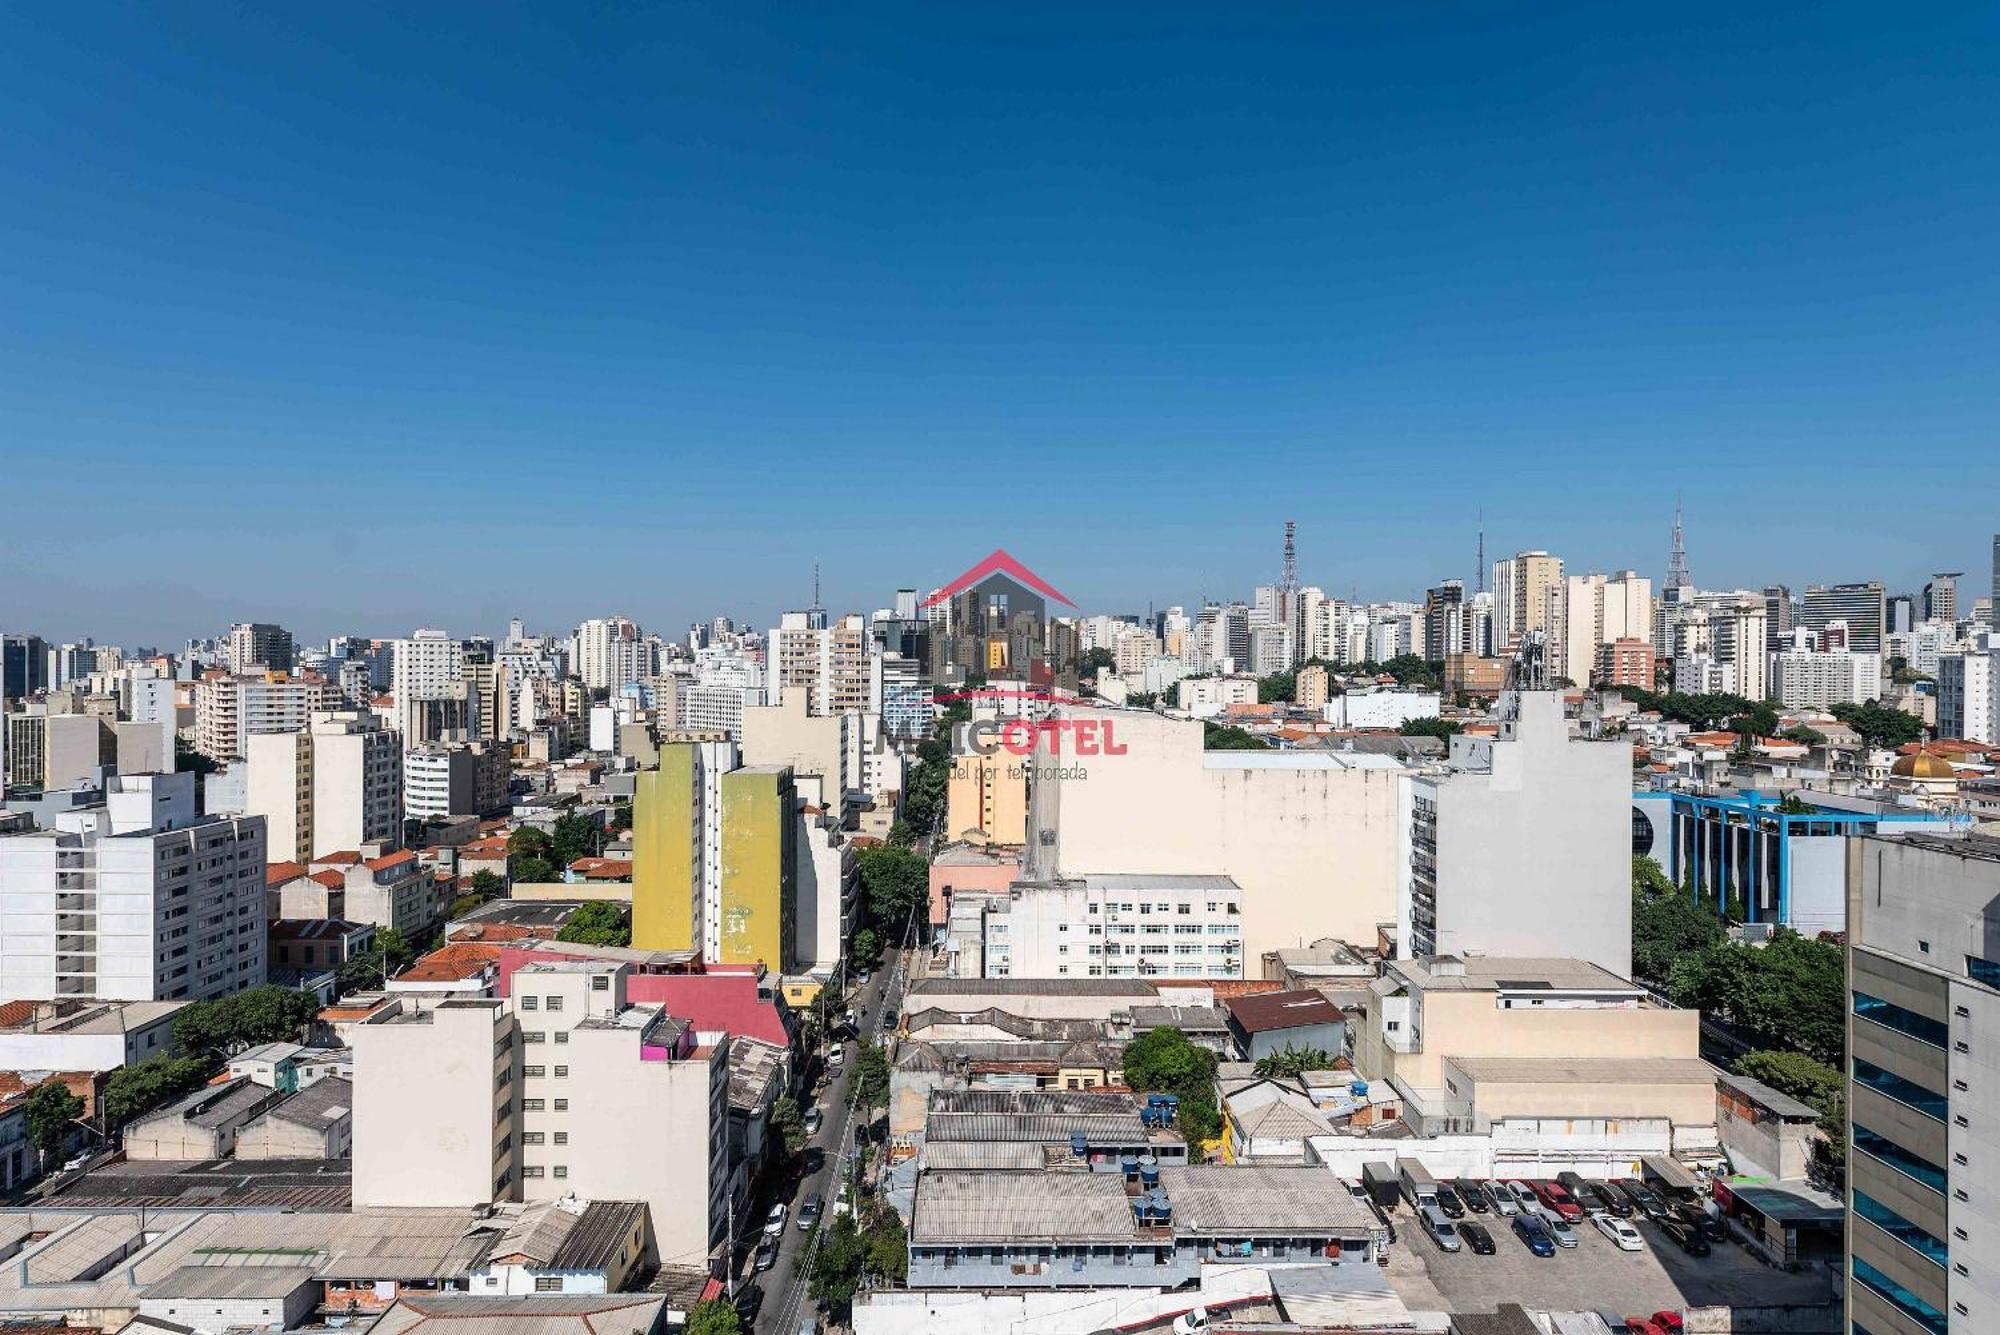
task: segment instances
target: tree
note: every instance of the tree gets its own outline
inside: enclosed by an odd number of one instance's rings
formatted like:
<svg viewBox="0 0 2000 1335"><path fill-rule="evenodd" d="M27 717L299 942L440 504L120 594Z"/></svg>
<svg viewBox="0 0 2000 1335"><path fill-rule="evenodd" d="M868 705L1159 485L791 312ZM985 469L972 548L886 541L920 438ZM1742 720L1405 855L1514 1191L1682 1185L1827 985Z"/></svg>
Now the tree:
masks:
<svg viewBox="0 0 2000 1335"><path fill-rule="evenodd" d="M1833 942L1806 938L1781 928L1761 948L1725 941L1676 959L1666 971L1665 988L1677 1005L1696 1008L1727 1024L1761 1046L1795 1051L1830 1065L1844 1060L1845 996L1842 948Z"/></svg>
<svg viewBox="0 0 2000 1335"><path fill-rule="evenodd" d="M630 945L631 933L627 912L620 906L611 902L595 901L583 904L569 917L557 934L557 941L591 945L624 947Z"/></svg>
<svg viewBox="0 0 2000 1335"><path fill-rule="evenodd" d="M879 958L881 947L879 936L873 927L864 927L855 933L850 948L850 953L854 966L862 968L873 968Z"/></svg>
<svg viewBox="0 0 2000 1335"><path fill-rule="evenodd" d="M489 870L482 869L471 876L469 886L471 893L483 900L488 900L499 897L506 889L505 883L500 876Z"/></svg>
<svg viewBox="0 0 2000 1335"><path fill-rule="evenodd" d="M718 1298L700 1301L690 1309L683 1329L686 1335L742 1335L743 1325L737 1309L726 1300Z"/></svg>
<svg viewBox="0 0 2000 1335"><path fill-rule="evenodd" d="M1834 717L1854 729L1865 745L1873 749L1894 749L1903 745L1920 741L1923 735L1923 722L1918 717L1901 710L1871 701L1864 704L1841 703L1831 706L1830 711Z"/></svg>
<svg viewBox="0 0 2000 1335"><path fill-rule="evenodd" d="M578 812L571 812L558 817L553 828L549 858L558 868L567 868L579 859L597 855L602 843L602 828L594 818Z"/></svg>
<svg viewBox="0 0 2000 1335"><path fill-rule="evenodd" d="M319 1003L311 993L270 984L218 999L191 1003L175 1016L172 1028L177 1046L187 1054L222 1054L235 1047L296 1040L318 1014Z"/></svg>
<svg viewBox="0 0 2000 1335"><path fill-rule="evenodd" d="M886 837L886 841L891 847L908 850L914 847L917 837L916 833L906 819L898 819L893 821Z"/></svg>
<svg viewBox="0 0 2000 1335"><path fill-rule="evenodd" d="M1726 939L1725 929L1712 910L1694 902L1690 896L1675 891L1668 884L1664 892L1635 889L1632 912L1633 934L1632 968L1636 976L1655 982L1666 982L1677 960L1706 951ZM1664 884L1665 878L1655 865L1652 870Z"/></svg>
<svg viewBox="0 0 2000 1335"><path fill-rule="evenodd" d="M68 1142L74 1121L82 1116L86 1105L59 1078L51 1077L32 1091L25 1105L25 1118L28 1137L46 1156L59 1155Z"/></svg>
<svg viewBox="0 0 2000 1335"><path fill-rule="evenodd" d="M632 803L626 802L614 805L607 823L607 828L613 831L624 831L632 828L633 820Z"/></svg>
<svg viewBox="0 0 2000 1335"><path fill-rule="evenodd" d="M512 860L511 875L514 881L525 884L544 884L558 882L561 878L561 871L553 862L540 856L530 855Z"/></svg>
<svg viewBox="0 0 2000 1335"><path fill-rule="evenodd" d="M486 901L476 894L468 893L457 896L449 911L449 917L454 920L462 918L482 906Z"/></svg>
<svg viewBox="0 0 2000 1335"><path fill-rule="evenodd" d="M836 1312L848 1306L858 1288L866 1253L866 1249L853 1215L849 1213L838 1216L823 1230L810 1281L810 1296Z"/></svg>
<svg viewBox="0 0 2000 1335"><path fill-rule="evenodd" d="M510 875L515 882L542 883L558 880L559 874L554 858L555 850L553 841L548 834L532 826L523 825L512 832L508 840Z"/></svg>
<svg viewBox="0 0 2000 1335"><path fill-rule="evenodd" d="M1178 1095L1180 1128L1193 1154L1199 1154L1200 1142L1216 1138L1221 1129L1215 1094L1216 1053L1189 1040L1183 1031L1161 1025L1134 1040L1125 1050L1124 1073L1127 1086L1138 1092L1167 1092Z"/></svg>
<svg viewBox="0 0 2000 1335"><path fill-rule="evenodd" d="M860 1046L855 1061L852 1086L862 1107L866 1109L880 1108L886 1105L889 1085L889 1069L886 1056L879 1045L864 1042Z"/></svg>
<svg viewBox="0 0 2000 1335"><path fill-rule="evenodd" d="M1269 675L1258 679L1258 701L1263 704L1290 703L1295 697L1296 675L1288 671Z"/></svg>
<svg viewBox="0 0 2000 1335"><path fill-rule="evenodd" d="M1157 692L1133 691L1128 693L1125 703L1127 708L1152 710L1158 703L1160 698Z"/></svg>
<svg viewBox="0 0 2000 1335"><path fill-rule="evenodd" d="M1116 669L1116 656L1109 648L1095 647L1085 651L1079 656L1077 672L1079 680L1095 678L1100 669Z"/></svg>
<svg viewBox="0 0 2000 1335"><path fill-rule="evenodd" d="M376 931L373 946L350 959L342 967L339 977L339 987L345 992L383 984L413 960L416 953L401 932L392 927L379 927Z"/></svg>
<svg viewBox="0 0 2000 1335"><path fill-rule="evenodd" d="M900 932L903 923L914 913L927 910L929 899L929 862L913 851L888 845L874 845L859 850L856 855L856 869L871 920Z"/></svg>
<svg viewBox="0 0 2000 1335"><path fill-rule="evenodd" d="M1790 816L1807 816L1813 814L1816 809L1813 805L1795 794L1789 793L1776 805L1775 810L1778 814Z"/></svg>
<svg viewBox="0 0 2000 1335"><path fill-rule="evenodd" d="M198 781L217 771L221 767L211 757L197 750L186 739L176 736L175 741L175 772L191 772L197 776Z"/></svg>
<svg viewBox="0 0 2000 1335"><path fill-rule="evenodd" d="M1204 750L1255 750L1270 749L1263 740L1234 725L1220 726L1204 719Z"/></svg>
<svg viewBox="0 0 2000 1335"><path fill-rule="evenodd" d="M1751 703L1749 708L1729 720L1729 728L1739 733L1755 737L1769 737L1777 731L1780 721L1777 709L1769 701L1757 701Z"/></svg>
<svg viewBox="0 0 2000 1335"><path fill-rule="evenodd" d="M788 1157L797 1154L805 1146L806 1136L804 1121L797 1099L790 1095L784 1095L774 1101L768 1123L769 1130L779 1141Z"/></svg>
<svg viewBox="0 0 2000 1335"><path fill-rule="evenodd" d="M1282 1052L1269 1054L1257 1061L1253 1069L1256 1076L1264 1078L1298 1078L1307 1071L1328 1070L1334 1068L1335 1056L1325 1050L1314 1048L1298 1048L1288 1044Z"/></svg>
<svg viewBox="0 0 2000 1335"><path fill-rule="evenodd" d="M1419 736L1435 737L1448 742L1449 738L1463 731L1463 725L1459 722L1438 717L1418 717L1405 720L1398 728L1399 735L1412 737Z"/></svg>
<svg viewBox="0 0 2000 1335"><path fill-rule="evenodd" d="M111 1128L115 1128L201 1085L216 1067L213 1057L187 1057L162 1054L145 1061L116 1069L107 1078L103 1103L105 1116Z"/></svg>

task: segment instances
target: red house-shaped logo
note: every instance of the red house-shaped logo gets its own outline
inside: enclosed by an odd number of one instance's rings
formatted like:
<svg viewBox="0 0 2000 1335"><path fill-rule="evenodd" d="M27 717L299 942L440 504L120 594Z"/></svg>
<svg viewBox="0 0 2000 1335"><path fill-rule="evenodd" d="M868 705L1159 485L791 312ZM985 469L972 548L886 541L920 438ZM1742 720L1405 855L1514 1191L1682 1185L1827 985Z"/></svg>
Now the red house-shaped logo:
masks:
<svg viewBox="0 0 2000 1335"><path fill-rule="evenodd" d="M1022 585L1066 606L1075 608L1074 602L1002 549L998 549L948 584L929 595L922 604L928 608L980 583L995 573L1007 575Z"/></svg>

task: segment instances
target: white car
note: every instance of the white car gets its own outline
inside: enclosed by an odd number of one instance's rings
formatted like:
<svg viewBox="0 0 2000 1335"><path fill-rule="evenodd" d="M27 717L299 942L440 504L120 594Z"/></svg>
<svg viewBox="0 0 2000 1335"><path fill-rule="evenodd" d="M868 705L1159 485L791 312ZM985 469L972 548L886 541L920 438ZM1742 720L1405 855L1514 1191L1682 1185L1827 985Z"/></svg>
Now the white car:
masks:
<svg viewBox="0 0 2000 1335"><path fill-rule="evenodd" d="M1496 1209L1501 1216L1512 1216L1520 1213L1521 1206L1508 1185L1498 1180L1491 1180L1483 1183L1494 1202Z"/></svg>
<svg viewBox="0 0 2000 1335"><path fill-rule="evenodd" d="M783 1202L779 1202L772 1207L764 1227L764 1232L768 1234L779 1234L783 1231L788 1212L788 1206Z"/></svg>
<svg viewBox="0 0 2000 1335"><path fill-rule="evenodd" d="M1642 1237L1632 1225L1607 1213L1599 1213L1592 1216L1594 1227L1621 1250L1633 1252L1643 1250L1644 1245Z"/></svg>
<svg viewBox="0 0 2000 1335"><path fill-rule="evenodd" d="M1211 1328L1209 1315L1204 1306L1176 1316L1172 1324L1173 1335L1205 1335Z"/></svg>

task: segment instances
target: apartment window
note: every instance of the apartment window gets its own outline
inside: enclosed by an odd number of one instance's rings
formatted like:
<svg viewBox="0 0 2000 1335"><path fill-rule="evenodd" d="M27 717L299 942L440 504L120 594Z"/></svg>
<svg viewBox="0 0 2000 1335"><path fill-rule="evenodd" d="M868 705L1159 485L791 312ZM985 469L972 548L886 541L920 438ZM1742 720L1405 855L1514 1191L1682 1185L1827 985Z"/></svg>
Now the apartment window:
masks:
<svg viewBox="0 0 2000 1335"><path fill-rule="evenodd" d="M563 1281L561 1276L535 1276L535 1292L561 1292Z"/></svg>
<svg viewBox="0 0 2000 1335"><path fill-rule="evenodd" d="M538 1179L544 1177L545 1171L542 1166L529 1165L522 1168L521 1172L524 1179Z"/></svg>
<svg viewBox="0 0 2000 1335"><path fill-rule="evenodd" d="M1857 1057L1852 1060L1854 1078L1856 1082L1939 1121L1945 1121L1948 1115L1948 1100L1942 1095Z"/></svg>
<svg viewBox="0 0 2000 1335"><path fill-rule="evenodd" d="M564 1165L556 1165L553 1170L553 1177L560 1179L567 1177L567 1167Z"/></svg>
<svg viewBox="0 0 2000 1335"><path fill-rule="evenodd" d="M1966 959L1967 974L1975 981L1990 987L2000 988L2000 962L1976 956L1968 955Z"/></svg>
<svg viewBox="0 0 2000 1335"><path fill-rule="evenodd" d="M556 1078L567 1078L569 1073L567 1065L557 1065L554 1069L554 1074Z"/></svg>
<svg viewBox="0 0 2000 1335"><path fill-rule="evenodd" d="M1943 1168L1906 1149L1894 1141L1857 1122L1852 1124L1852 1137L1855 1148L1933 1190L1942 1193L1946 1190L1947 1176Z"/></svg>
<svg viewBox="0 0 2000 1335"><path fill-rule="evenodd" d="M540 1099L525 1099L521 1102L523 1111L542 1111L544 1108L544 1100Z"/></svg>
<svg viewBox="0 0 2000 1335"><path fill-rule="evenodd" d="M560 995L549 995L546 1000L546 1010L552 1012L560 1012L563 1008L563 997Z"/></svg>
<svg viewBox="0 0 2000 1335"><path fill-rule="evenodd" d="M558 1131L553 1134L553 1143L559 1145L567 1145L569 1138L569 1134L565 1131Z"/></svg>
<svg viewBox="0 0 2000 1335"><path fill-rule="evenodd" d="M1884 1026L1933 1046L1942 1048L1948 1039L1948 1026L1944 1023L1880 998L1857 990L1852 993L1854 1014L1860 1018Z"/></svg>
<svg viewBox="0 0 2000 1335"><path fill-rule="evenodd" d="M520 1008L525 1011L532 1011L537 1009L538 1005L538 998L534 996L524 995L519 998Z"/></svg>
<svg viewBox="0 0 2000 1335"><path fill-rule="evenodd" d="M1948 1251L1946 1243L1856 1188L1853 1193L1855 1215L1873 1224L1942 1269L1948 1263Z"/></svg>
<svg viewBox="0 0 2000 1335"><path fill-rule="evenodd" d="M593 977L591 981L592 989L596 991L608 991L610 987L610 979L608 975L599 975Z"/></svg>
<svg viewBox="0 0 2000 1335"><path fill-rule="evenodd" d="M558 1044L567 1044L570 1039L570 1035L568 1031L557 1031L554 1035L554 1041Z"/></svg>
<svg viewBox="0 0 2000 1335"><path fill-rule="evenodd" d="M544 1133L536 1131L522 1133L521 1142L525 1145L538 1145L544 1142Z"/></svg>
<svg viewBox="0 0 2000 1335"><path fill-rule="evenodd" d="M554 1110L559 1112L568 1110L569 1104L569 1100L565 1098L558 1098L554 1100Z"/></svg>
<svg viewBox="0 0 2000 1335"><path fill-rule="evenodd" d="M1192 916L1192 904L1187 902L1183 902L1176 905L1176 911L1179 916Z"/></svg>
<svg viewBox="0 0 2000 1335"><path fill-rule="evenodd" d="M522 1068L522 1074L524 1078L540 1078L546 1074L546 1068L541 1065L527 1065Z"/></svg>
<svg viewBox="0 0 2000 1335"><path fill-rule="evenodd" d="M530 1044L537 1044L546 1042L546 1031L525 1031L523 1035L523 1042Z"/></svg>

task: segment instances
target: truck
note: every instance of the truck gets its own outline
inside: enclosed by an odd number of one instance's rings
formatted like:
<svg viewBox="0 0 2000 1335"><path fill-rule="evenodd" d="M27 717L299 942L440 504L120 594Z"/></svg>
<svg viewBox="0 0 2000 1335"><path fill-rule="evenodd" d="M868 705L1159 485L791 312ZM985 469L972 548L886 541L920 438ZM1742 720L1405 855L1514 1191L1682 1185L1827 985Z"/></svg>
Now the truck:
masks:
<svg viewBox="0 0 2000 1335"><path fill-rule="evenodd" d="M1413 1211L1420 1211L1426 1206L1437 1207L1438 1201L1437 1183L1420 1161L1412 1158L1399 1158L1398 1163L1398 1180L1404 1197Z"/></svg>
<svg viewBox="0 0 2000 1335"><path fill-rule="evenodd" d="M1401 1194L1400 1181L1393 1165L1385 1162L1370 1162L1362 1164L1362 1183L1368 1195L1375 1204L1385 1209L1393 1207Z"/></svg>

